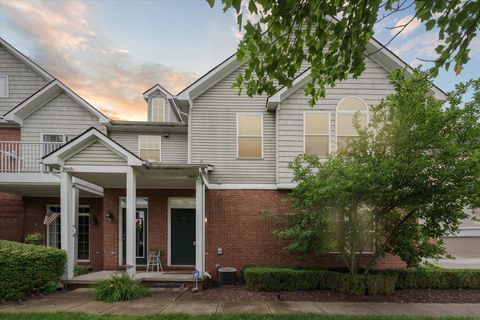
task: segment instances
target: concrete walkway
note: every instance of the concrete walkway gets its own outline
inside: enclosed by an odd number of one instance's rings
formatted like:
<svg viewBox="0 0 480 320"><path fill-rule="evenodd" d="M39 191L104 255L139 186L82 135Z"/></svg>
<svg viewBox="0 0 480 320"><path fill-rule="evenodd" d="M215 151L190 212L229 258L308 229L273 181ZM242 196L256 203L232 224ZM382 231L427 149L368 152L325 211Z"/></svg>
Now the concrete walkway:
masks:
<svg viewBox="0 0 480 320"><path fill-rule="evenodd" d="M137 315L178 313L201 314L228 312L241 312L266 314L271 313L309 313L355 315L417 315L440 316L480 316L480 304L458 304L384 303L304 302L272 301L268 302L223 302L178 300L182 293L177 291L154 291L151 296L140 300L114 303L107 303L91 300L91 289L78 289L69 292L49 295L43 298L29 300L22 303L14 303L0 304L0 312L53 312L57 311L84 312L98 314L118 314Z"/></svg>

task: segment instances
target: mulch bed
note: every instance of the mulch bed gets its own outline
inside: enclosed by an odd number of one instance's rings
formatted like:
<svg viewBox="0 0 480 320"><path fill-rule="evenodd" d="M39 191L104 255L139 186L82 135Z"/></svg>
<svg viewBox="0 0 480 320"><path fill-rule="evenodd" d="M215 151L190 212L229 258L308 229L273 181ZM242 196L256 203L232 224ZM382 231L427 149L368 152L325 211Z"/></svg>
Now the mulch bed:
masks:
<svg viewBox="0 0 480 320"><path fill-rule="evenodd" d="M397 290L393 295L360 296L350 295L321 290L309 291L279 292L254 292L246 290L245 286L240 285L236 286L224 286L208 290L203 290L196 293L186 292L180 299L185 300L236 301L274 301L278 300L291 301L341 302L384 302L407 303L480 303L480 290L464 290L460 289L448 290L408 289L402 290Z"/></svg>

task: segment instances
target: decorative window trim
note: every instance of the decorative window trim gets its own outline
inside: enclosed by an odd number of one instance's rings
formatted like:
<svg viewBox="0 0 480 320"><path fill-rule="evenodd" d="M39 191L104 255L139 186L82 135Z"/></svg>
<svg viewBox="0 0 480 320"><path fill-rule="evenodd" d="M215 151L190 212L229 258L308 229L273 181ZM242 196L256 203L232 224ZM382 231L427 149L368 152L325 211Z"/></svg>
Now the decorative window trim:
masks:
<svg viewBox="0 0 480 320"><path fill-rule="evenodd" d="M161 162L162 160L162 136L160 135L138 135L138 157L141 158L141 150L158 150L159 154L159 158L158 162ZM158 137L159 139L159 147L154 149L152 148L142 148L141 143L141 137L143 136L151 136ZM147 161L149 160L147 159L141 159Z"/></svg>
<svg viewBox="0 0 480 320"><path fill-rule="evenodd" d="M317 110L310 110L308 111L304 111L303 118L303 153L306 153L306 139L305 139L307 135L306 132L306 122L305 124L306 119L306 115L310 113L310 114L313 113L328 114L328 123L329 125L328 130L328 134L308 134L308 136L328 136L328 154L330 154L332 149L331 142L331 112L329 111ZM321 159L326 159L322 157L321 157Z"/></svg>
<svg viewBox="0 0 480 320"><path fill-rule="evenodd" d="M236 159L241 160L260 160L264 159L264 122L263 113L247 112L239 112L241 113L236 113ZM244 137L261 138L261 153L260 157L240 157L239 154L239 138L243 138ZM240 135L239 132L239 117L243 115L250 116L260 116L261 130L261 135Z"/></svg>
<svg viewBox="0 0 480 320"><path fill-rule="evenodd" d="M78 216L78 217L82 216L86 216L89 217L88 230L88 242L89 246L88 251L88 259L78 259L78 235L77 238L77 258L78 262L83 262L85 263L90 262L91 250L90 251L91 239L91 217L90 206L88 205L79 205L78 208L88 208L88 213L80 212L80 210L79 209ZM79 229L79 222L78 220L76 224L77 226L77 233Z"/></svg>
<svg viewBox="0 0 480 320"><path fill-rule="evenodd" d="M166 110L167 106L166 99L167 98L157 95L150 99L150 116L151 122L167 122L166 119ZM163 121L156 121L154 118L154 105L153 103L155 99L159 99L159 100L163 101Z"/></svg>
<svg viewBox="0 0 480 320"><path fill-rule="evenodd" d="M358 112L360 114L366 114L366 120L368 125L370 118L369 106L362 98L355 96L348 96L343 98L337 103L337 104L335 108L335 150L338 151L338 114L341 114L354 115ZM351 98L356 99L362 103L365 107L366 109L367 110L363 111L338 110L338 108L344 100L351 99ZM342 135L342 137L356 137L359 135Z"/></svg>
<svg viewBox="0 0 480 320"><path fill-rule="evenodd" d="M0 95L0 98L8 98L9 96L9 76L7 75L0 74L0 78L6 79L5 80L5 95Z"/></svg>

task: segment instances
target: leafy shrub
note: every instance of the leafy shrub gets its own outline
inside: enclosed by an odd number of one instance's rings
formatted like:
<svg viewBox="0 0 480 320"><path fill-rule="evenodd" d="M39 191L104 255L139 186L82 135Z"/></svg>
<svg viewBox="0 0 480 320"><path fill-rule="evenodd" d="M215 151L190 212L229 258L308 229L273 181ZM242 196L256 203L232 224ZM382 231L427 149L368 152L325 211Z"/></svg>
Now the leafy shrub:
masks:
<svg viewBox="0 0 480 320"><path fill-rule="evenodd" d="M29 234L25 237L25 243L34 244L41 244L41 243L43 239L43 235L37 232Z"/></svg>
<svg viewBox="0 0 480 320"><path fill-rule="evenodd" d="M4 299L20 299L33 290L44 286L51 282L58 282L63 274L67 258L64 251L54 248L25 244L4 240L0 240L0 297Z"/></svg>
<svg viewBox="0 0 480 320"><path fill-rule="evenodd" d="M40 288L40 290L46 293L48 293L55 292L58 288L59 283L57 282L50 282Z"/></svg>
<svg viewBox="0 0 480 320"><path fill-rule="evenodd" d="M306 269L292 269L285 267L276 268L274 267L247 267L244 271L246 285L248 290L257 291L286 291L303 290L326 289L338 292L360 295L369 294L390 294L394 292L396 281L396 276L378 275L354 275L324 270Z"/></svg>
<svg viewBox="0 0 480 320"><path fill-rule="evenodd" d="M452 269L430 268L410 268L412 269L384 270L378 271L379 274L388 275L393 275L397 277L397 283L396 287L399 289L407 289L411 288L418 289L480 289L480 270L470 269Z"/></svg>
<svg viewBox="0 0 480 320"><path fill-rule="evenodd" d="M306 270L292 269L284 267L277 268L273 267L249 267L244 270L244 275L247 289L254 291L284 291L307 290L313 290L324 286L329 272L324 270Z"/></svg>
<svg viewBox="0 0 480 320"><path fill-rule="evenodd" d="M83 265L75 265L74 268L74 276L78 276L88 274L89 272L89 268L87 266Z"/></svg>
<svg viewBox="0 0 480 320"><path fill-rule="evenodd" d="M124 274L119 275L114 273L111 278L105 279L98 282L95 287L94 296L96 300L108 302L112 302L130 300L134 300L142 298L150 295L149 289L145 287L130 278L128 275Z"/></svg>

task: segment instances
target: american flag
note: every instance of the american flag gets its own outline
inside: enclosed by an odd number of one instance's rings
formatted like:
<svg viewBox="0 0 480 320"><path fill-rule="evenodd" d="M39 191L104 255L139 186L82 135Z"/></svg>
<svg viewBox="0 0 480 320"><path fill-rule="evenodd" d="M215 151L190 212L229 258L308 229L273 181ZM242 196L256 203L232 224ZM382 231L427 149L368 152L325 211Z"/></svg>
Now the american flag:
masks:
<svg viewBox="0 0 480 320"><path fill-rule="evenodd" d="M49 225L60 215L58 214L60 213L54 212L49 208L47 208L47 212L45 217L44 220L44 224L48 226Z"/></svg>

